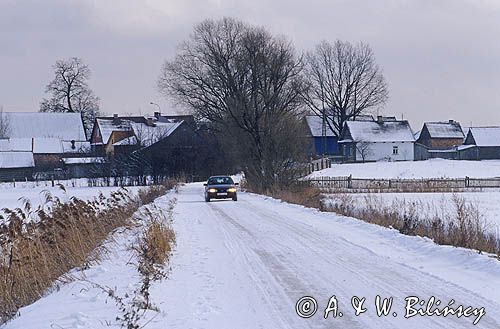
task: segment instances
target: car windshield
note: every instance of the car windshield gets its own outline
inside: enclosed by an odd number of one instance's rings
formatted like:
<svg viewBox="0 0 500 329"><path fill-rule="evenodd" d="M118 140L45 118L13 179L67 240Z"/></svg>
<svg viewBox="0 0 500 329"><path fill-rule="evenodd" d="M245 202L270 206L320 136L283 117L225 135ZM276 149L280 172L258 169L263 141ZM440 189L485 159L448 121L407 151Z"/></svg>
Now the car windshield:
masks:
<svg viewBox="0 0 500 329"><path fill-rule="evenodd" d="M234 183L231 177L230 177L224 176L226 177L213 177L209 178L208 183L208 185L230 185L234 184Z"/></svg>

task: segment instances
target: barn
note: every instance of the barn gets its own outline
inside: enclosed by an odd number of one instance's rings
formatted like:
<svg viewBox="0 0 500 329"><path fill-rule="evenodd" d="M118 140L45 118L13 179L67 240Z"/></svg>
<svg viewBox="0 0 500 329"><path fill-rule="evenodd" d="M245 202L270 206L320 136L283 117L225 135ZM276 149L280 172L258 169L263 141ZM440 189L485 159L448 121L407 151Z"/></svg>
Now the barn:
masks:
<svg viewBox="0 0 500 329"><path fill-rule="evenodd" d="M469 160L477 160L500 159L500 127L496 126L491 126L489 127L473 127L469 128L465 141L463 146L459 147L459 153L460 159Z"/></svg>
<svg viewBox="0 0 500 329"><path fill-rule="evenodd" d="M0 181L19 181L33 178L32 177L34 168L34 160L32 152L14 151L16 152L8 151L0 151Z"/></svg>
<svg viewBox="0 0 500 329"><path fill-rule="evenodd" d="M416 141L416 143L426 146L429 150L443 150L450 149L456 146L463 144L464 135L460 123L453 120L438 122L427 122L423 124L423 127Z"/></svg>

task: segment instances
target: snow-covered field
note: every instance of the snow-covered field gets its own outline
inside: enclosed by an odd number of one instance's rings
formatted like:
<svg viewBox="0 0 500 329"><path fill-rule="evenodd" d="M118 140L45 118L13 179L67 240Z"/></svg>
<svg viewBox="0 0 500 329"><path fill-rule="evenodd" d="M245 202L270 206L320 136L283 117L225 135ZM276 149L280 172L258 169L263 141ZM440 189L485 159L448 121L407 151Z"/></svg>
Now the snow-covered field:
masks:
<svg viewBox="0 0 500 329"><path fill-rule="evenodd" d="M470 161L458 160L430 159L432 160L418 161L384 162L356 163L348 164L332 164L333 167L311 173L310 177L330 177L347 176L351 175L355 178L463 178L467 176L476 178L491 177L500 177L500 160Z"/></svg>
<svg viewBox="0 0 500 329"><path fill-rule="evenodd" d="M454 195L464 198L467 202L477 207L486 223L487 228L490 232L495 233L500 237L500 192L479 192L443 193L376 193L372 194L362 193L353 193L348 196L354 200L353 205L356 207L362 207L366 205L367 198L381 207L385 206L390 207L394 204L400 204L403 202L419 204L419 215L431 217L436 215L442 218L447 214L452 214L455 210L453 199Z"/></svg>
<svg viewBox="0 0 500 329"><path fill-rule="evenodd" d="M44 195L47 190L51 195L59 197L63 201L68 201L72 196L85 200L90 200L102 193L105 197L109 196L111 192L120 189L116 187L88 187L82 184L76 184L78 187L72 187L72 184L65 184L66 191L64 191L58 186L53 187L49 184L46 186L42 184L38 186L31 183L21 183L12 188L12 184L0 184L0 216L3 213L1 209L6 208L14 209L12 208L22 207L23 203L19 200L22 198L28 198L32 204L32 208L35 208L44 203L45 199ZM137 192L138 187L129 187L127 188L132 194Z"/></svg>
<svg viewBox="0 0 500 329"><path fill-rule="evenodd" d="M396 231L349 218L284 203L263 196L241 193L238 202L229 201L203 202L203 185L194 183L180 188L173 223L177 238L177 246L170 263L172 269L169 279L154 284L151 293L152 302L161 310L144 328L341 328L349 329L372 328L500 328L500 261L465 249L436 245L427 238L403 236ZM104 294L83 280L68 284L31 305L20 310L21 316L5 325L3 329L88 328L118 328L116 305ZM116 286L119 292L131 291L137 287L136 276L126 263L131 251L125 246L131 237L123 234L104 261L84 271L88 281L104 285ZM484 307L485 314L475 327L472 323L479 316L421 316L405 317L405 297L414 296L426 301L434 296L441 301L440 310L449 303L456 309L459 305L470 306L479 311ZM304 296L314 297L317 302L317 313L307 319L297 316L296 302ZM395 298L389 316L377 316L375 308L376 295ZM328 301L334 295L342 316L323 318ZM367 312L356 316L350 300L355 296L366 299L363 305ZM305 314L307 308L298 308ZM426 305L415 307L424 310Z"/></svg>

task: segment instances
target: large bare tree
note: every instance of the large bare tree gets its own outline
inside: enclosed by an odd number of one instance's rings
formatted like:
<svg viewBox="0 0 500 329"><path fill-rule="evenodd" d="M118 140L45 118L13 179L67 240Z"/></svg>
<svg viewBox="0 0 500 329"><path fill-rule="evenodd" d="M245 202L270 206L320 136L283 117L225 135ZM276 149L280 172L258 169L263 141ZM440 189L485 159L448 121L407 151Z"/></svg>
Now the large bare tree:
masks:
<svg viewBox="0 0 500 329"><path fill-rule="evenodd" d="M93 92L88 85L88 81L91 73L87 65L79 58L70 58L69 60L58 60L54 66L54 78L46 87L46 93L50 93L50 98L43 100L40 105L40 112L70 112L81 113L82 119L88 136L95 118L99 113L99 99Z"/></svg>
<svg viewBox="0 0 500 329"><path fill-rule="evenodd" d="M302 136L298 126L303 85L301 77L302 64L290 42L282 38L275 37L263 28L251 26L231 18L225 18L220 20L207 20L196 26L189 40L182 44L175 59L165 63L159 81L159 87L161 91L191 108L197 117L206 121L218 129L220 135L226 135L226 142L231 142L237 156L246 172L249 183L259 189L268 189L285 177L284 173L290 170L299 156L300 140ZM288 139L282 138L283 134L287 135Z"/></svg>
<svg viewBox="0 0 500 329"><path fill-rule="evenodd" d="M304 98L310 109L318 116L324 117L329 129L338 137L345 121L354 119L358 116L384 104L388 98L388 90L387 85L380 69L376 63L372 49L365 43L352 44L348 42L338 41L331 43L324 41L315 47L314 51L307 54L307 62L305 74L309 84Z"/></svg>

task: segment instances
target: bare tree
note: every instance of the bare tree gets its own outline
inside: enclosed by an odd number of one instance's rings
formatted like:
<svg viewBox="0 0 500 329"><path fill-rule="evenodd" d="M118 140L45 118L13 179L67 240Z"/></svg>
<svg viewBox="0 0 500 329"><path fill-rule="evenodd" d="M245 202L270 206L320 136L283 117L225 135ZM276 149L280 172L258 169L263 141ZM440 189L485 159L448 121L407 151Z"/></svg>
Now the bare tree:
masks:
<svg viewBox="0 0 500 329"><path fill-rule="evenodd" d="M175 59L165 63L159 81L159 87L161 91L191 108L197 117L207 121L221 133L226 136L226 142L231 142L237 156L246 172L248 181L256 188L267 190L276 183L297 159L298 154L294 149L299 147L302 136L296 123L299 119L303 83L301 77L302 64L290 43L282 38L276 38L263 28L255 27L230 18L225 18L217 21L207 20L196 26L190 39L182 45ZM282 138L284 132L288 135L288 140Z"/></svg>
<svg viewBox="0 0 500 329"><path fill-rule="evenodd" d="M10 133L10 124L8 115L4 113L3 108L4 107L0 107L0 138L8 138Z"/></svg>
<svg viewBox="0 0 500 329"><path fill-rule="evenodd" d="M94 120L99 114L99 99L89 87L87 82L90 77L91 72L87 65L79 58L72 58L68 60L61 60L57 61L53 68L55 74L54 78L46 87L46 93L50 93L51 97L42 101L40 105L40 112L70 112L81 113L82 118L86 131L87 135L89 135Z"/></svg>
<svg viewBox="0 0 500 329"><path fill-rule="evenodd" d="M362 162L365 162L368 157L373 154L372 152L371 143L364 141L359 141L355 143L357 152L361 157L362 158Z"/></svg>
<svg viewBox="0 0 500 329"><path fill-rule="evenodd" d="M321 117L325 116L328 127L338 137L345 121L354 119L359 115L384 104L388 98L388 89L381 71L375 62L375 58L372 50L367 44L361 43L354 45L348 42L337 41L333 44L323 41L316 48L314 52L308 53L305 74L309 84L304 98L309 108L317 115Z"/></svg>

